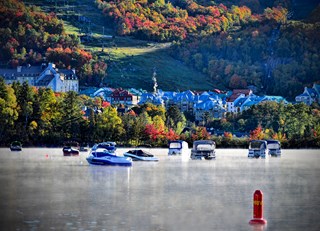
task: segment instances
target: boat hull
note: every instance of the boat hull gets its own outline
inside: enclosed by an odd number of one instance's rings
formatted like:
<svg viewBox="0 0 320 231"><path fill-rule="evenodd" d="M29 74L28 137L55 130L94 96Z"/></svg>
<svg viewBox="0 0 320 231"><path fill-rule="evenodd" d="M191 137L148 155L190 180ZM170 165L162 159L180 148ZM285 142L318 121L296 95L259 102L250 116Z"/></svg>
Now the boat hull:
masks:
<svg viewBox="0 0 320 231"><path fill-rule="evenodd" d="M127 153L122 154L126 157L128 157L132 158L133 161L159 161L159 159L155 157L147 157L139 156Z"/></svg>
<svg viewBox="0 0 320 231"><path fill-rule="evenodd" d="M192 150L190 158L193 160L202 160L200 159L210 160L215 159L215 151L198 151Z"/></svg>
<svg viewBox="0 0 320 231"><path fill-rule="evenodd" d="M79 156L79 150L72 148L63 148L63 155L66 156Z"/></svg>
<svg viewBox="0 0 320 231"><path fill-rule="evenodd" d="M87 160L89 164L96 165L103 165L120 166L132 166L132 162L130 159L121 157L113 157L109 156L103 157L96 157L90 156L85 159Z"/></svg>
<svg viewBox="0 0 320 231"><path fill-rule="evenodd" d="M10 150L13 151L22 151L22 148L20 147L10 147Z"/></svg>

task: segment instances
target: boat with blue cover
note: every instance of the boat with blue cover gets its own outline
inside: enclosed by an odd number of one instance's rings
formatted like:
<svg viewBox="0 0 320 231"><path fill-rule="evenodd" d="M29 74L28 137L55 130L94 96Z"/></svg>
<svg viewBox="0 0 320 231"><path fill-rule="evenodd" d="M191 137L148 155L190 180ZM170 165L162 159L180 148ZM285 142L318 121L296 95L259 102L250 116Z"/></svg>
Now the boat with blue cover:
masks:
<svg viewBox="0 0 320 231"><path fill-rule="evenodd" d="M132 166L132 159L128 157L121 156L117 156L114 152L116 148L114 142L108 142L108 145L107 143L100 143L93 146L89 155L86 159L90 164L97 165L108 165L127 166ZM112 143L111 147L109 144Z"/></svg>
<svg viewBox="0 0 320 231"><path fill-rule="evenodd" d="M136 149L138 150L130 150L126 152L123 154L125 157L129 157L132 158L133 161L158 161L159 159L150 153L147 152L140 149Z"/></svg>

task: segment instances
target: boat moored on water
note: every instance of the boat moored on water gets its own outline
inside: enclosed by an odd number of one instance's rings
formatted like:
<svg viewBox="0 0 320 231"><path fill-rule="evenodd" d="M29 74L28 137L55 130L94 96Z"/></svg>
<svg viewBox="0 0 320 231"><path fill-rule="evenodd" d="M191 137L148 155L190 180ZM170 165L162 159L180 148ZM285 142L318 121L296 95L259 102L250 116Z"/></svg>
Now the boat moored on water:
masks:
<svg viewBox="0 0 320 231"><path fill-rule="evenodd" d="M214 141L210 140L196 140L198 141L194 141L192 150L191 151L191 159L203 159L210 160L215 158L215 149L216 145Z"/></svg>
<svg viewBox="0 0 320 231"><path fill-rule="evenodd" d="M113 142L105 142L103 143L95 144L92 148L90 152L88 157L86 159L90 164L97 165L108 165L127 166L132 166L132 160L130 157L118 156L115 154L116 144Z"/></svg>
<svg viewBox="0 0 320 231"><path fill-rule="evenodd" d="M79 143L77 142L66 142L64 145L63 149L62 149L64 157L65 156L78 156L79 154Z"/></svg>
<svg viewBox="0 0 320 231"><path fill-rule="evenodd" d="M179 155L183 156L188 155L188 156L190 155L189 146L188 148L188 143L185 141L179 140L169 141L169 147L168 154L169 156L174 155Z"/></svg>
<svg viewBox="0 0 320 231"><path fill-rule="evenodd" d="M132 158L133 161L158 161L159 159L152 154L140 149L136 149L138 150L130 150L126 152L123 154L125 157L129 157Z"/></svg>
<svg viewBox="0 0 320 231"><path fill-rule="evenodd" d="M22 151L22 146L21 142L17 141L13 141L10 145L10 150L13 151Z"/></svg>
<svg viewBox="0 0 320 231"><path fill-rule="evenodd" d="M267 140L267 142L268 154L273 157L277 157L281 156L281 145L280 141L276 140Z"/></svg>
<svg viewBox="0 0 320 231"><path fill-rule="evenodd" d="M248 155L249 158L266 158L268 153L267 141L263 140L251 140L249 144L249 148Z"/></svg>

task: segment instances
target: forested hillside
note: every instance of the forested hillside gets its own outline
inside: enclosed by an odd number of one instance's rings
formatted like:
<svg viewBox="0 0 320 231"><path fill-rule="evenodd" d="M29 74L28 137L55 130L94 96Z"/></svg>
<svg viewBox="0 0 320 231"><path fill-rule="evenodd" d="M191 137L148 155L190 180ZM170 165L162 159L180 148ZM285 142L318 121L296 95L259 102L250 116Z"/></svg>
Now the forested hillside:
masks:
<svg viewBox="0 0 320 231"><path fill-rule="evenodd" d="M303 90L303 86L309 86L320 79L320 60L319 23L317 19L317 11L311 16L311 20L290 20L298 3L289 1L220 1L212 2L187 0L163 1L111 1L97 0L98 7L102 9L107 18L115 23L115 28L120 35L132 35L138 38L159 41L173 41L174 45L171 51L172 56L182 61L186 65L191 66L207 75L211 84L222 83L226 89L243 88L251 85L259 93L281 95L292 99ZM291 9L290 13L286 8ZM229 7L222 4L226 3Z"/></svg>
<svg viewBox="0 0 320 231"><path fill-rule="evenodd" d="M63 22L58 18L54 12L48 13L44 13L39 7L33 6L28 7L18 0L2 0L0 6L0 62L2 66L15 67L19 65L34 64L40 65L44 60L56 63L59 68L76 68L78 74L81 78L81 82L84 83L88 81L87 78L91 76L97 76L96 82L100 83L99 77L104 76L107 67L105 63L95 60L90 52L85 51L80 47L79 38L75 35L66 33Z"/></svg>
<svg viewBox="0 0 320 231"><path fill-rule="evenodd" d="M14 66L28 64L37 64L45 60L54 62L63 68L76 68L81 84L98 86L102 83L112 87L132 87L150 89L152 85L151 76L155 68L159 77L160 87L164 90L184 90L188 89L207 90L216 87L228 89L251 87L259 94L268 94L281 95L291 99L302 92L304 86L309 86L320 80L319 6L310 14L311 10L316 4L315 0L298 1L278 0L205 1L201 0L117 0L67 1L72 6L59 9L59 5L66 6L66 1L27 1L28 7L18 0L3 0L0 6L0 61L2 66ZM118 38L108 43L93 39L80 45L78 36L80 32L67 33L63 21L57 17L57 9L64 14L63 20L69 19L79 24L76 12L68 17L71 8L80 4L94 3L105 17L106 21L91 23L102 35L102 27L109 30L113 28ZM45 14L39 7L32 6L33 2L42 6L48 6ZM87 26L83 25L73 30L79 31ZM150 46L150 41L156 44ZM109 50L103 50L104 45Z"/></svg>

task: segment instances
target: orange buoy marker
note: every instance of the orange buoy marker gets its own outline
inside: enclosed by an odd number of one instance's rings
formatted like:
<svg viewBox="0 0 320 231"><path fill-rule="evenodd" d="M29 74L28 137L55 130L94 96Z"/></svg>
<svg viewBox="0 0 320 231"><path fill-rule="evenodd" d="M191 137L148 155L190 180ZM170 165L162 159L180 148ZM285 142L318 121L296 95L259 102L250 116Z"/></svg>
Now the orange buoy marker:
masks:
<svg viewBox="0 0 320 231"><path fill-rule="evenodd" d="M266 224L267 222L263 217L263 194L261 190L256 190L253 195L253 219L250 220L249 224L253 225L258 224Z"/></svg>

